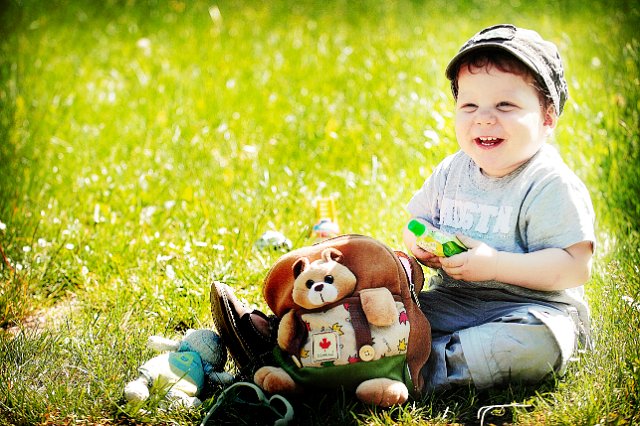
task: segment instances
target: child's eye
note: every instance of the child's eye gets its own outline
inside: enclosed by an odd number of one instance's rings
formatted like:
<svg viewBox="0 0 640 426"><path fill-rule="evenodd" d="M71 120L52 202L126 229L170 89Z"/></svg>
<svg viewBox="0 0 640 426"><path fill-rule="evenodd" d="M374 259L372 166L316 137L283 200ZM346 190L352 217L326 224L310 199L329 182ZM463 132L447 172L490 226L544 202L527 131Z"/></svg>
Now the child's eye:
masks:
<svg viewBox="0 0 640 426"><path fill-rule="evenodd" d="M498 102L497 108L501 111L510 111L516 108L516 105L513 104L509 102L500 102L499 104Z"/></svg>
<svg viewBox="0 0 640 426"><path fill-rule="evenodd" d="M477 110L477 105L471 103L461 104L460 109L464 112L473 112Z"/></svg>

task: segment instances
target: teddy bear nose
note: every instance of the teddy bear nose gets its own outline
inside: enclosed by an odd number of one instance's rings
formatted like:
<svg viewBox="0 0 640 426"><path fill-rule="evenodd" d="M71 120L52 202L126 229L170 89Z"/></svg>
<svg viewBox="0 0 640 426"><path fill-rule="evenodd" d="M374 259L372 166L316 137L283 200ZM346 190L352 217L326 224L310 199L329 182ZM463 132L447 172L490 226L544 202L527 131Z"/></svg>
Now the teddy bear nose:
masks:
<svg viewBox="0 0 640 426"><path fill-rule="evenodd" d="M314 290L318 292L321 292L323 290L324 284L321 283L314 286Z"/></svg>

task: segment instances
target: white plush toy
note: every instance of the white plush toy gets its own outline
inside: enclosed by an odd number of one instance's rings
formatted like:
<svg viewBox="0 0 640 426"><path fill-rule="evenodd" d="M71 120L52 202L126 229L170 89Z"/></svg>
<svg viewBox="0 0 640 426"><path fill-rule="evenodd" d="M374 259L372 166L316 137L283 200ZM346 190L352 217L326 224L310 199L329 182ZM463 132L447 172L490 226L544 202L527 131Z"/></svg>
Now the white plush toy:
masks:
<svg viewBox="0 0 640 426"><path fill-rule="evenodd" d="M188 407L196 407L202 404L198 396L205 384L222 385L231 383L234 377L223 371L227 356L226 350L217 334L210 330L188 330L181 342L157 336L151 336L148 341L148 347L160 351L168 351L149 360L139 367L139 377L126 385L124 389L124 398L130 402L142 402L148 398L150 388L160 391L166 391L166 398L172 404L178 404Z"/></svg>

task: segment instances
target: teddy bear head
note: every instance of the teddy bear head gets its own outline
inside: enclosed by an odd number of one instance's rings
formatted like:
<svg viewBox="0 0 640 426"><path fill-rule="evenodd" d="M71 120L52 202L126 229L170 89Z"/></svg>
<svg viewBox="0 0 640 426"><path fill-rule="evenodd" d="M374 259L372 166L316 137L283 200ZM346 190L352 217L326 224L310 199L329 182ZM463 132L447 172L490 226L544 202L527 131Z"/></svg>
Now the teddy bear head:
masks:
<svg viewBox="0 0 640 426"><path fill-rule="evenodd" d="M292 265L294 280L292 293L293 301L302 308L311 309L318 308L342 299L347 296L352 294L356 286L356 277L342 262L342 254L339 250L330 247L322 251L321 258L311 262L308 257L301 257Z"/></svg>
<svg viewBox="0 0 640 426"><path fill-rule="evenodd" d="M200 329L196 330L188 330L185 335L178 348L178 352L184 352L186 351L197 352L200 356L203 362L210 364L214 370L222 370L226 362L227 353L225 348L222 343L220 338L214 331L206 329Z"/></svg>
<svg viewBox="0 0 640 426"><path fill-rule="evenodd" d="M296 249L280 257L268 273L263 286L263 294L268 305L276 316L281 317L288 311L300 306L293 298L295 281L306 283L307 279L303 281L296 274L296 263L299 272L304 271L306 262L310 264L322 259L326 249L334 249L342 254L336 258L332 253L334 261L343 266L355 277L356 283L352 293L368 288L385 287L389 289L392 294L397 295L409 289L407 282L411 280L415 285L415 292L418 293L422 288L424 281L424 276L420 267L414 259L406 255L402 260L387 246L372 238L360 235L345 235L308 246ZM405 268L405 263L412 264ZM336 274L332 274L335 282ZM323 272L321 276L328 275ZM409 276L406 271L410 271Z"/></svg>

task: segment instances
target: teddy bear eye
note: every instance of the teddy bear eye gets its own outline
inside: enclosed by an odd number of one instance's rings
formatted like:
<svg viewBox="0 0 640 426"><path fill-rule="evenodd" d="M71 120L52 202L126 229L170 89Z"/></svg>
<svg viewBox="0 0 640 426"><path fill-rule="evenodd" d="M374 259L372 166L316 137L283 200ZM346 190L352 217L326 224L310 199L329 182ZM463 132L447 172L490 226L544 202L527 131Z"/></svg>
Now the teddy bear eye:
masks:
<svg viewBox="0 0 640 426"><path fill-rule="evenodd" d="M324 277L324 281L329 284L332 284L334 281L334 277L332 275L328 275Z"/></svg>
<svg viewBox="0 0 640 426"><path fill-rule="evenodd" d="M314 282L315 281L311 280L312 279L306 281L306 287L310 289L313 286Z"/></svg>

